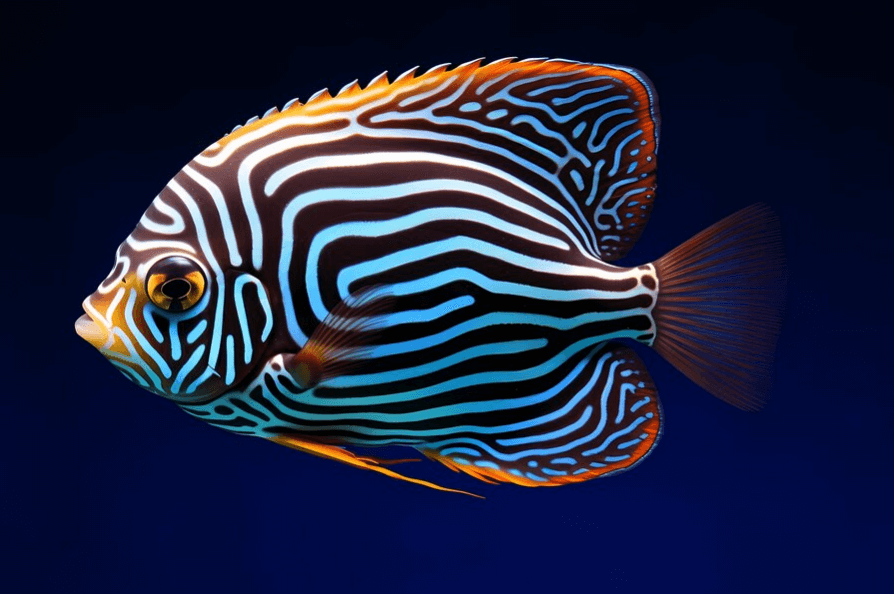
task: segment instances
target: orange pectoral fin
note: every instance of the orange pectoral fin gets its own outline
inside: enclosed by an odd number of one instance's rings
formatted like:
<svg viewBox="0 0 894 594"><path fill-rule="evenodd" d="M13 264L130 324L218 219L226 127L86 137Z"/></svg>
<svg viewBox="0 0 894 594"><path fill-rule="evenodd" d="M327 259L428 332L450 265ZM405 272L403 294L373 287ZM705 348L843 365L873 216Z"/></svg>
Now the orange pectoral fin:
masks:
<svg viewBox="0 0 894 594"><path fill-rule="evenodd" d="M331 378L360 369L368 362L369 349L385 326L387 315L393 308L395 297L380 286L370 286L349 296L336 305L317 327L299 352L285 357L285 367L301 389L309 389Z"/></svg>
<svg viewBox="0 0 894 594"><path fill-rule="evenodd" d="M406 462L413 460L382 460L366 456L360 457L341 447L322 444L311 441L288 436L275 437L269 439L274 442L301 451L325 458L335 460L356 467L371 470L393 478L417 484L441 491L464 494L479 498L483 497L464 491L443 487L427 481L404 476L382 466L382 465Z"/></svg>

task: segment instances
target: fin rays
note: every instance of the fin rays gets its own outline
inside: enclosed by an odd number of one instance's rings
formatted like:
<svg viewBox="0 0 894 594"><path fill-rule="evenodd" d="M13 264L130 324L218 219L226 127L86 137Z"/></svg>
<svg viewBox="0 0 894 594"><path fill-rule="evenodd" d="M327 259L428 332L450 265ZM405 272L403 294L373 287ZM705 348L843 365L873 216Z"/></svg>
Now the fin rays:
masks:
<svg viewBox="0 0 894 594"><path fill-rule="evenodd" d="M382 466L403 462L407 460L395 460L389 461L368 457L359 457L344 448L322 444L294 437L284 436L270 439L275 443L318 456L338 461L355 467L373 471L400 480L416 484L437 490L467 495L478 498L482 497L465 491L448 488L423 480L405 476Z"/></svg>
<svg viewBox="0 0 894 594"><path fill-rule="evenodd" d="M773 353L781 322L785 275L778 221L770 209L763 204L756 204L731 215L700 233L655 262L659 280L659 297L654 313L657 329L654 349L696 383L717 397L743 410L756 411L764 405L769 387Z"/></svg>

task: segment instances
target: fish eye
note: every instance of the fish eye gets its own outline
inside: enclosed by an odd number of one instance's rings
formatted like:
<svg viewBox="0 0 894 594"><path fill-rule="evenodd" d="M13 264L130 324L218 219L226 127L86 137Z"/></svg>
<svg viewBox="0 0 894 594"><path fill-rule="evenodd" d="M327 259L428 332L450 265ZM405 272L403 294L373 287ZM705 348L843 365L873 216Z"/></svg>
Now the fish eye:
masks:
<svg viewBox="0 0 894 594"><path fill-rule="evenodd" d="M184 311L195 305L203 295L206 284L204 275L198 264L188 258L181 256L171 256L158 261L151 267L147 276L145 289L150 300L157 306L165 310L175 312Z"/></svg>
<svg viewBox="0 0 894 594"><path fill-rule="evenodd" d="M181 278L175 278L165 282L161 288L162 293L168 298L175 300L179 300L185 298L189 293L192 288L191 282Z"/></svg>

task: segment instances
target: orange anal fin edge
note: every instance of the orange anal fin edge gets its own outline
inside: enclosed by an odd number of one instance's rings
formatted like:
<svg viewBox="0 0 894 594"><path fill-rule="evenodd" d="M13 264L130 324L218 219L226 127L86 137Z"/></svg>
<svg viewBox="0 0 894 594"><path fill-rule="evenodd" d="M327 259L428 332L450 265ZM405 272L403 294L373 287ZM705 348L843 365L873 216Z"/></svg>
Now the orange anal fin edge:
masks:
<svg viewBox="0 0 894 594"><path fill-rule="evenodd" d="M421 461L417 458L395 459L385 459L368 456L357 456L357 459L366 462L376 465L384 466L388 466L405 463Z"/></svg>
<svg viewBox="0 0 894 594"><path fill-rule="evenodd" d="M379 465L381 464L405 462L414 460L381 461L370 457L360 457L341 447L323 444L288 436L283 436L269 439L281 445L321 457L338 461L356 467L374 471L393 478L420 485L441 491L462 494L482 499L480 495L460 490L443 487L427 481L402 475Z"/></svg>

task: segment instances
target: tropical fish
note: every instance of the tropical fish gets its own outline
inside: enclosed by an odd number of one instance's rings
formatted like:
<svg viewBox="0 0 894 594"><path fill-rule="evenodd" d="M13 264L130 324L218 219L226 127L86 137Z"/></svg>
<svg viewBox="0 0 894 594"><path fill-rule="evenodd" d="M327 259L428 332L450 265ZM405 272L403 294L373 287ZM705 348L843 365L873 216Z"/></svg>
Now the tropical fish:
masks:
<svg viewBox="0 0 894 594"><path fill-rule="evenodd" d="M655 202L659 117L657 94L647 77L633 68L544 59L503 60L408 71L390 82L385 72L363 88L353 81L332 97L326 90L249 120L199 154L165 186L119 249L111 273L85 302L75 329L129 379L209 424L432 487L451 490L395 473L386 461L352 452L351 448L402 445L483 481L554 487L630 470L653 450L662 433L662 409L654 382L630 342L650 346L708 392L744 410L758 410L765 401L780 317L782 262L777 220L766 206L754 205L724 219L654 262L624 268L611 263L627 254L642 233Z"/></svg>

